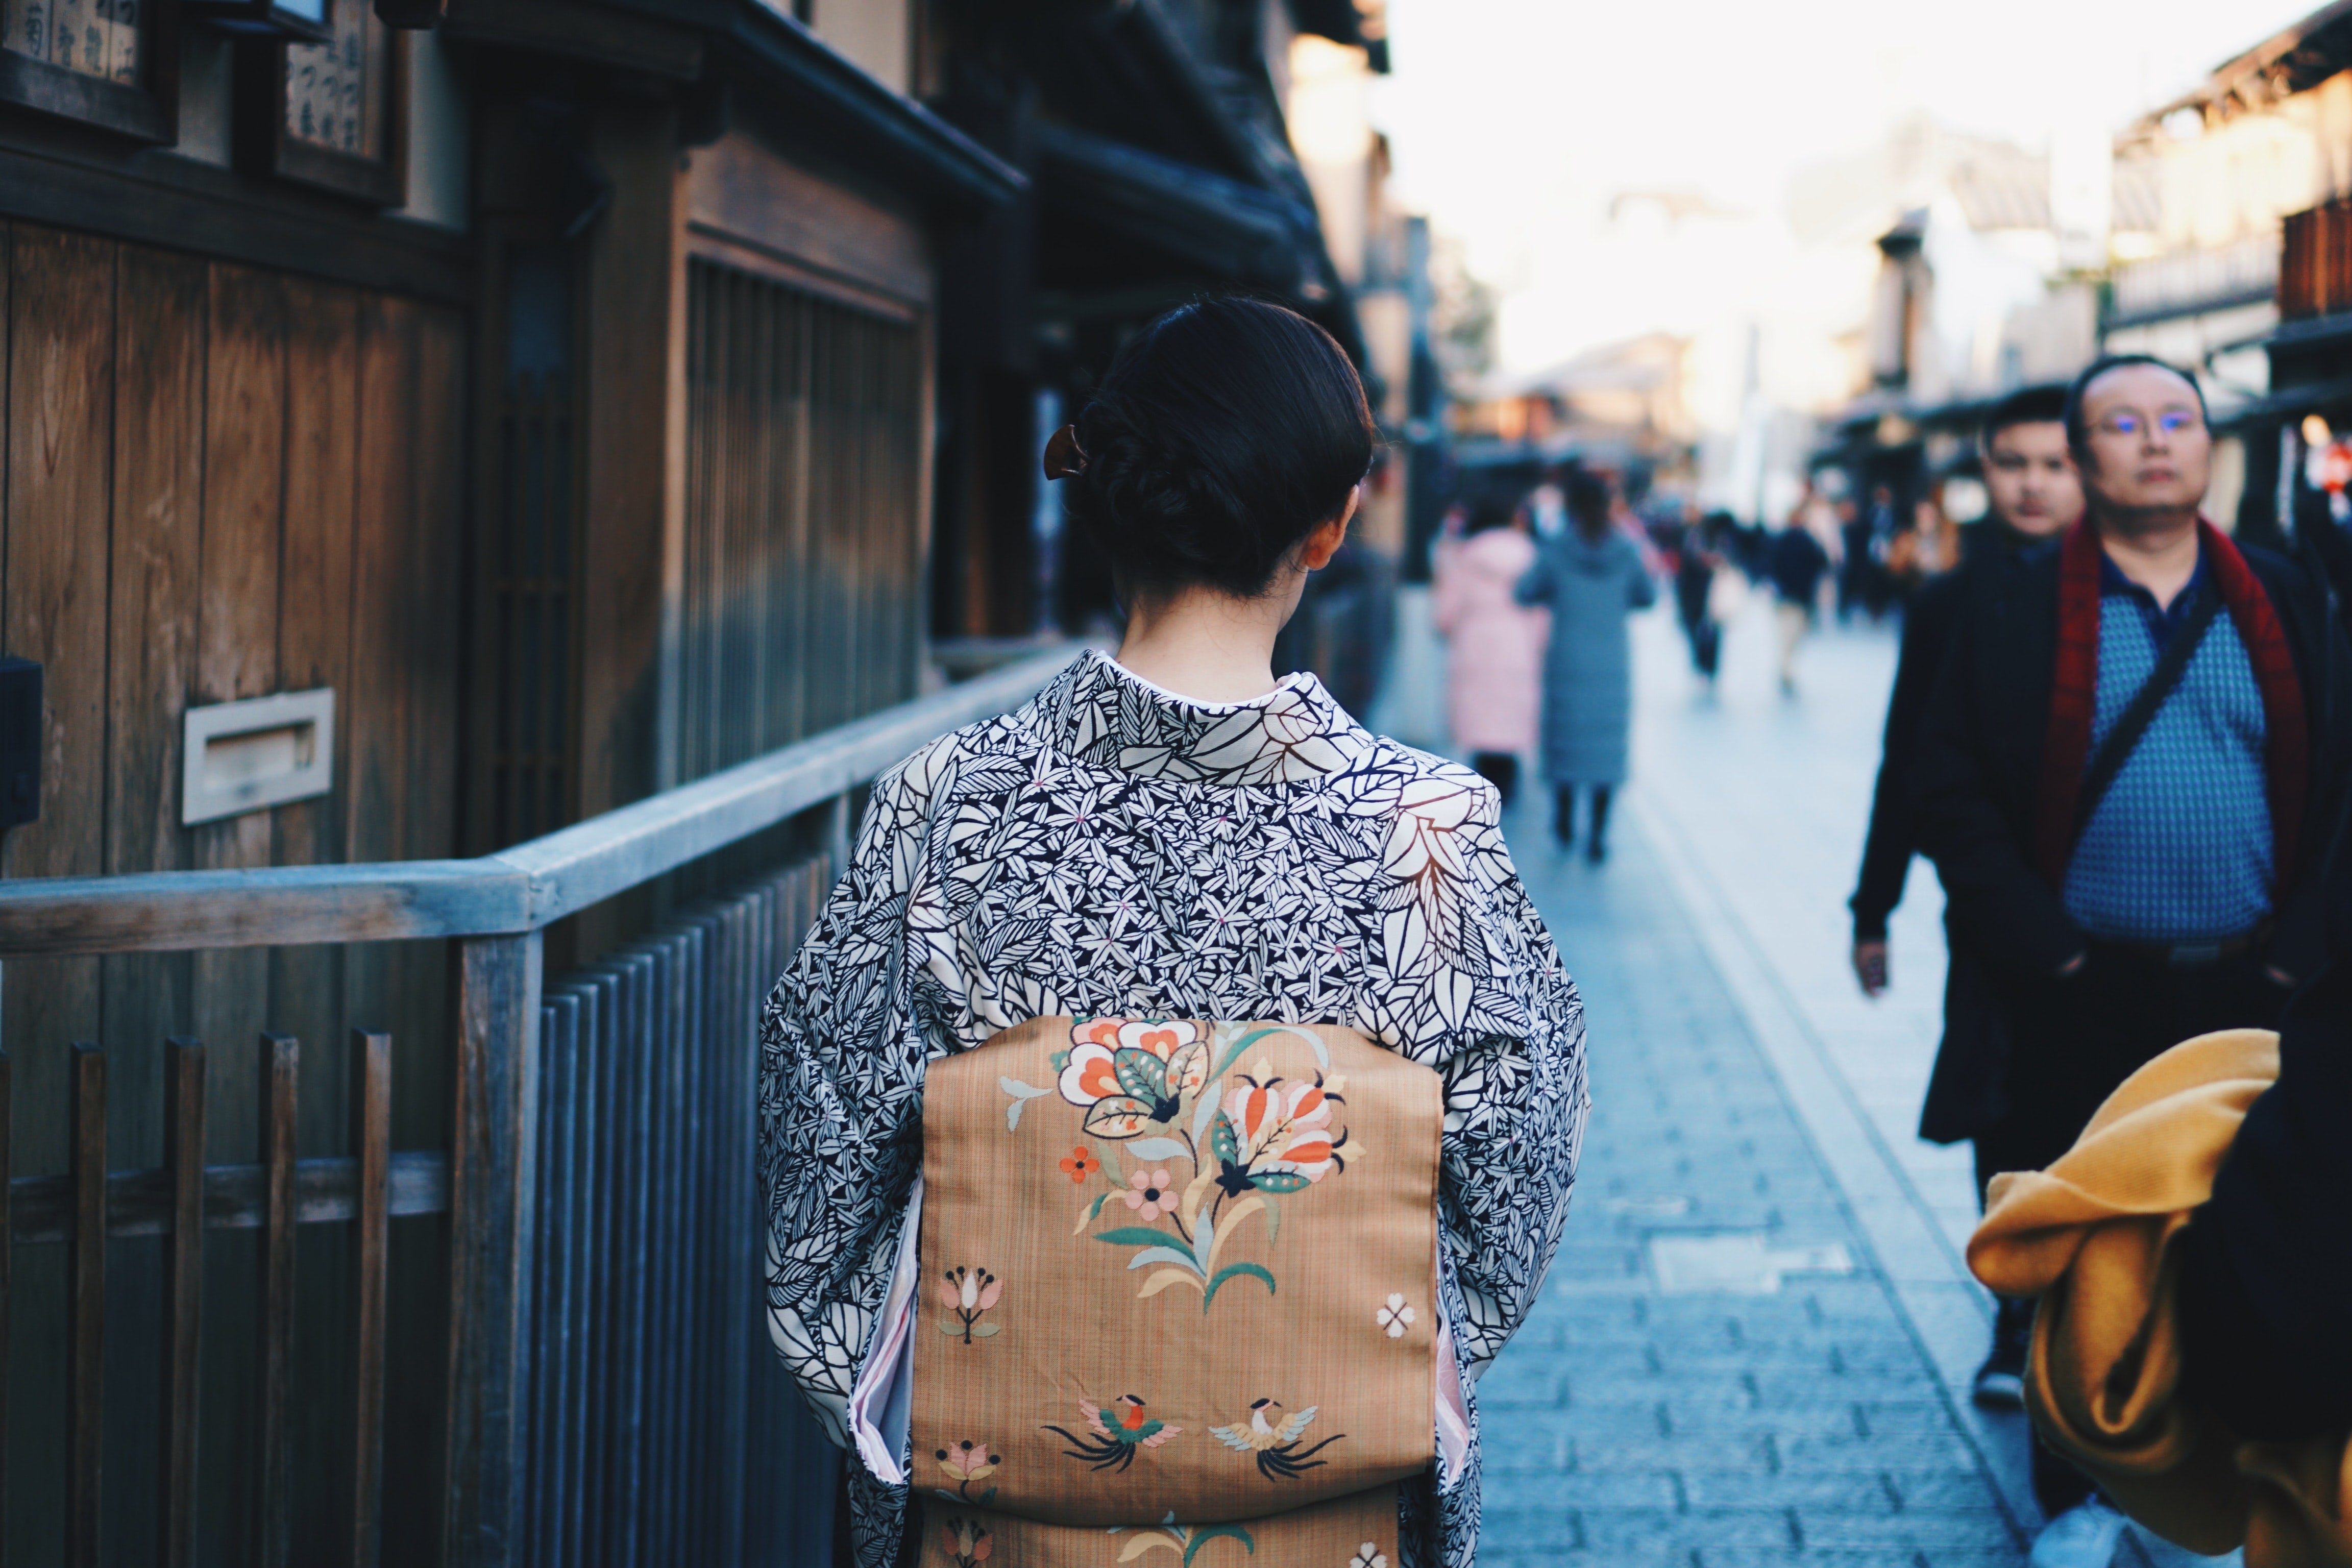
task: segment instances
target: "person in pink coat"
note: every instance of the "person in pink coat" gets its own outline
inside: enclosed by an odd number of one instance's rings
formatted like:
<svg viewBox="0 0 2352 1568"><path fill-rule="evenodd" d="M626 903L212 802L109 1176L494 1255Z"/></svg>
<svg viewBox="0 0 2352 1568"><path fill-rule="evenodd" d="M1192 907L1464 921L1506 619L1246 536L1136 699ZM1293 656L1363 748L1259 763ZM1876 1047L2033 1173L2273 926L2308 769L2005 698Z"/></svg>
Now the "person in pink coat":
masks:
<svg viewBox="0 0 2352 1568"><path fill-rule="evenodd" d="M1465 533L1440 540L1433 566L1433 606L1435 627L1448 641L1450 652L1448 706L1453 740L1508 805L1515 792L1519 759L1536 744L1542 663L1549 633L1549 610L1517 604L1513 588L1535 561L1537 547L1509 510L1488 502L1472 512Z"/></svg>

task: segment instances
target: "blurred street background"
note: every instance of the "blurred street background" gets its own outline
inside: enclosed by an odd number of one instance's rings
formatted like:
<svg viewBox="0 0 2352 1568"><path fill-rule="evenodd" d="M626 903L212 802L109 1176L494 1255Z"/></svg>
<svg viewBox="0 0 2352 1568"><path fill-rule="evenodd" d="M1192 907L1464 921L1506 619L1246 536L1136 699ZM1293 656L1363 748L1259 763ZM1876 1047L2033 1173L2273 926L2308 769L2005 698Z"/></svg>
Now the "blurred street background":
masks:
<svg viewBox="0 0 2352 1568"><path fill-rule="evenodd" d="M1769 616L1762 606L1732 626L1722 689L1710 695L1693 677L1667 612L1637 622L1635 767L1642 781L1609 864L1597 868L1550 843L1540 801L1527 801L1509 829L1517 861L1589 1001L1596 1107L1577 1209L1541 1308L1480 1389L1489 1449L1486 1550L1506 1564L1549 1563L1576 1552L1610 1563L2021 1563L2034 1520L2018 1414L1979 1411L1967 1396L1990 1322L1990 1301L1967 1277L1958 1252L1977 1215L1965 1149L1936 1150L1912 1132L1939 1027L1943 954L1932 885L1906 906L1894 929L1895 989L1875 1005L1861 999L1844 965L1844 894L1878 752L1872 710L1891 673L1893 638L1867 629L1826 637L1811 651L1807 707L1786 703L1772 677Z"/></svg>
<svg viewBox="0 0 2352 1568"><path fill-rule="evenodd" d="M870 781L927 738L1019 704L1082 639L1114 647L1122 616L1106 565L1067 526L1038 459L1133 333L1174 304L1237 291L1285 303L1326 329L1360 371L1381 439L1355 526L1276 648L1374 728L1517 781L1507 838L1590 1006L1595 1121L1558 1268L1528 1330L1485 1382L1489 1563L2019 1563L2039 1527L2021 1414L1972 1402L1993 1308L1959 1261L1977 1204L1967 1152L1915 1135L1943 998L1938 887L1923 862L1891 926L1892 991L1860 994L1849 912L1901 627L1990 506L1979 428L1999 401L2128 350L2195 376L2215 439L2206 515L2250 542L2337 542L2352 502L2352 1L1801 0L5 0L0 15L0 1179L17 1183L0 1323L0 1553L20 1563L833 1563L840 1465L756 1321L754 1131L758 1005L835 877ZM1536 549L1588 550L1631 626L1631 763L1617 765L1605 858L1589 791L1559 843L1535 662L1595 624L1563 595L1491 679L1475 662ZM643 1070L634 1121L596 1096ZM758 787L686 793L740 767Z"/></svg>

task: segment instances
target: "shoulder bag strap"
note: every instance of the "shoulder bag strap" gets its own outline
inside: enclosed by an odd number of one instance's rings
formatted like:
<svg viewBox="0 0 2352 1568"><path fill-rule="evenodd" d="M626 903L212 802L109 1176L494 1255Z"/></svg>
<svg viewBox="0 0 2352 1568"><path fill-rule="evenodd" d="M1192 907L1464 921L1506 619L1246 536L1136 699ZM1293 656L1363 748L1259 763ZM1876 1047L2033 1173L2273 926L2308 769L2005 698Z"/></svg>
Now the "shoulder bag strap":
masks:
<svg viewBox="0 0 2352 1568"><path fill-rule="evenodd" d="M2151 672L2088 763L2080 792L2072 837L2077 841L2154 717L2178 684L2221 605L2221 594L2210 583L2204 585L2188 620L2170 638Z"/></svg>

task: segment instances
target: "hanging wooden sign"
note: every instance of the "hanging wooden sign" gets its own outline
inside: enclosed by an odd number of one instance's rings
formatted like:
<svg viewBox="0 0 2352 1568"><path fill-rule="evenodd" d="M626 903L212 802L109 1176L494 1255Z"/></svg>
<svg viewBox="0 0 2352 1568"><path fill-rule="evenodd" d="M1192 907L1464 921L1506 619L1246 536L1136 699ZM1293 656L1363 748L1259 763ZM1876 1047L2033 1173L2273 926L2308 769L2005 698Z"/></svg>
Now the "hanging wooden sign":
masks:
<svg viewBox="0 0 2352 1568"><path fill-rule="evenodd" d="M335 6L331 35L322 42L257 44L239 61L239 162L255 171L345 195L378 206L399 206L405 199L406 39L354 0Z"/></svg>
<svg viewBox="0 0 2352 1568"><path fill-rule="evenodd" d="M99 127L146 142L169 143L177 140L178 0L0 0L0 102Z"/></svg>

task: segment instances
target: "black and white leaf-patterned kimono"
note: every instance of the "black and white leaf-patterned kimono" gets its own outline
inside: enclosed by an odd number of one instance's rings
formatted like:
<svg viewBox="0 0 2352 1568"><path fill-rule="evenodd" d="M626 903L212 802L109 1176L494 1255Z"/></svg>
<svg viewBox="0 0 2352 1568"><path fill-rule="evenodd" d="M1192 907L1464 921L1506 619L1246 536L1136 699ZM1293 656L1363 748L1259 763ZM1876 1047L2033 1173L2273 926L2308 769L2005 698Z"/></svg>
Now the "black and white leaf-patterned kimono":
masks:
<svg viewBox="0 0 2352 1568"><path fill-rule="evenodd" d="M1085 654L1019 712L951 733L922 750L877 783L847 873L765 1008L761 1107L768 1316L772 1340L835 1440L847 1443L848 1407L892 1280L919 1152L925 1064L1036 1016L1124 1015L1343 1024L1437 1069L1445 1082L1439 1302L1459 1358L1468 1456L1405 1491L1407 1561L1460 1568L1474 1560L1478 1521L1475 1409L1469 1384L1517 1328L1551 1259L1568 1205L1588 1109L1581 1001L1508 858L1492 788L1470 770L1369 734L1305 673L1248 704L1195 704L1147 683L1103 655ZM852 1459L850 1490L860 1568L892 1562L908 1493Z"/></svg>

